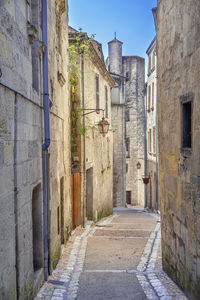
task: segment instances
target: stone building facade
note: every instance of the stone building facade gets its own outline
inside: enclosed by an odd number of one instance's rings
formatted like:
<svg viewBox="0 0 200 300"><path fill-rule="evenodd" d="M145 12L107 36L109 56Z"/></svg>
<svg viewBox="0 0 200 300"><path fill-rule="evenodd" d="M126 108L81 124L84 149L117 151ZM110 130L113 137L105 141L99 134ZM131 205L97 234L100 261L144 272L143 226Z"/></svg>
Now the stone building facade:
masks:
<svg viewBox="0 0 200 300"><path fill-rule="evenodd" d="M190 299L200 299L200 289L199 285L200 279L200 207L199 197L200 189L199 177L200 179L200 146L199 139L200 129L199 125L200 115L200 84L200 2L191 0L175 1L169 1L159 0L157 11L158 24L157 31L158 83L158 87L159 155L159 171L160 199L162 223L162 241L163 265L166 272L183 288Z"/></svg>
<svg viewBox="0 0 200 300"><path fill-rule="evenodd" d="M77 135L75 149L72 148L72 173L76 174L80 171L81 179L81 213L83 224L86 218L89 219L97 220L104 216L111 214L113 206L113 135L111 115L111 89L115 83L106 68L104 61L101 44L92 39L90 42L90 48L88 52L79 56L79 67L77 71L77 82L76 86L77 94L73 96L72 92L72 106L79 110L80 107L81 112L78 118L78 127L82 129L83 133L78 130ZM84 40L89 40L87 34L78 32L69 26L69 37L72 43L78 37ZM103 135L99 132L98 125L104 116L109 123L109 130L107 134ZM73 84L71 84L71 89L74 90Z"/></svg>
<svg viewBox="0 0 200 300"><path fill-rule="evenodd" d="M70 183L70 104L68 99L67 70L67 58L68 32L67 1L48 1L47 12L47 18L45 18L45 1L34 0L28 1L13 1L0 1L0 105L1 109L0 114L0 299L31 299L44 279L56 264L59 258L61 245L67 237L71 224ZM48 124L47 117L44 118L44 103L49 107L49 96L52 102L50 110L50 138L44 133L48 131ZM45 27L49 33L48 44L44 43ZM44 71L45 57L49 59L46 65L49 69ZM49 83L49 89L44 90L43 82ZM48 102L44 102L44 93ZM44 150L50 144L48 150ZM41 17L43 16L43 25Z"/></svg>
<svg viewBox="0 0 200 300"><path fill-rule="evenodd" d="M107 62L108 70L115 80L115 85L112 91L111 97L112 101L112 122L114 133L114 187L113 191L114 195L114 206L125 206L127 204L144 206L144 187L142 179L142 175L144 174L145 164L145 122L144 83L144 59L137 56L122 56L122 43L116 38L108 43L109 51Z"/></svg>
<svg viewBox="0 0 200 300"><path fill-rule="evenodd" d="M147 148L147 169L146 176L149 177L149 183L146 187L146 206L152 210L159 210L158 199L158 157L157 152L158 148L157 141L157 67L156 44L156 38L154 38L146 52L148 56L148 70L147 74L146 97L146 126Z"/></svg>

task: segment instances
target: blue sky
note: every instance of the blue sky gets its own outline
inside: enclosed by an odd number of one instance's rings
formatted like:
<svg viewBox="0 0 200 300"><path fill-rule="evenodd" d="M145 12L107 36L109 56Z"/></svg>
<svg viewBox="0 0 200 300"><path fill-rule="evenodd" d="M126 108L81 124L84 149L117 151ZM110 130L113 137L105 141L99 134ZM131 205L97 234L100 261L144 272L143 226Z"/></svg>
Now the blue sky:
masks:
<svg viewBox="0 0 200 300"><path fill-rule="evenodd" d="M152 12L151 9L157 5L157 0L68 0L69 10L69 24L76 29L82 28L82 31L87 32L89 35L96 34L95 39L102 43L105 59L107 56L107 42L114 38L114 32L117 32L117 38L123 42L123 55L138 55L146 58L145 54L148 47L155 35L155 30Z"/></svg>

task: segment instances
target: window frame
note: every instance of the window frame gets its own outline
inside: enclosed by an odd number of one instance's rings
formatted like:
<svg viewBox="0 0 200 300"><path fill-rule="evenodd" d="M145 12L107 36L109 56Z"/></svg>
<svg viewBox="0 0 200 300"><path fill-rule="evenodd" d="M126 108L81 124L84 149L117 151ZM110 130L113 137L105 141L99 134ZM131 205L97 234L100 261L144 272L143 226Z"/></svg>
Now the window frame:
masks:
<svg viewBox="0 0 200 300"><path fill-rule="evenodd" d="M155 88L155 85L153 81L152 83L151 90L152 96L151 94L152 98L151 100L152 106L151 108L153 112L154 108L154 100L155 90L154 92Z"/></svg>
<svg viewBox="0 0 200 300"><path fill-rule="evenodd" d="M106 85L105 86L105 117L108 118L108 89Z"/></svg>
<svg viewBox="0 0 200 300"><path fill-rule="evenodd" d="M148 153L151 154L152 154L152 147L151 134L151 129L149 129L148 134Z"/></svg>
<svg viewBox="0 0 200 300"><path fill-rule="evenodd" d="M126 137L126 158L130 158L130 137Z"/></svg>
<svg viewBox="0 0 200 300"><path fill-rule="evenodd" d="M156 152L156 128L157 127L153 126L153 154L157 153Z"/></svg>
<svg viewBox="0 0 200 300"><path fill-rule="evenodd" d="M147 111L150 112L151 106L151 84L149 84L148 87L148 104Z"/></svg>
<svg viewBox="0 0 200 300"><path fill-rule="evenodd" d="M95 84L96 98L96 109L99 110L100 108L100 104L99 89L99 76L97 73L95 76Z"/></svg>
<svg viewBox="0 0 200 300"><path fill-rule="evenodd" d="M192 152L193 146L193 103L194 95L193 93L190 93L183 95L180 97L181 111L181 147L181 152L184 152L185 154L189 154ZM184 105L190 103L191 105L191 112L190 117L191 121L190 128L190 141L191 139L190 145L191 143L190 147L185 147L184 144L184 119L183 121L184 116L183 115L184 113L183 108L184 110Z"/></svg>

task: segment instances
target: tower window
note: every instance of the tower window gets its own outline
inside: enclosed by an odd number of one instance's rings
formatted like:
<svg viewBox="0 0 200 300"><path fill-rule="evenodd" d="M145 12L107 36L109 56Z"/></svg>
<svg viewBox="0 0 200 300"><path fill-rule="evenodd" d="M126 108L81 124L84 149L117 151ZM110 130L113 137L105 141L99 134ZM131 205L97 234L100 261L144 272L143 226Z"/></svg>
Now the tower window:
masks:
<svg viewBox="0 0 200 300"><path fill-rule="evenodd" d="M126 157L129 158L130 158L130 138L126 138Z"/></svg>

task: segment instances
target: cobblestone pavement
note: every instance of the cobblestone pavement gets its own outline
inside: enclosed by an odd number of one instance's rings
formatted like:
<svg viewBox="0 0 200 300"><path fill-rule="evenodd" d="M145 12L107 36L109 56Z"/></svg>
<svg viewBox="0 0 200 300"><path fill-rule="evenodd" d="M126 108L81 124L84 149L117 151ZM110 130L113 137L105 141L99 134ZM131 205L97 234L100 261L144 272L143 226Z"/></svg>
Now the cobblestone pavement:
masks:
<svg viewBox="0 0 200 300"><path fill-rule="evenodd" d="M48 281L43 285L35 299L36 300L70 300L74 299L81 300L131 300L156 299L167 300L171 299L178 300L182 300L187 299L178 287L173 283L162 269L160 238L160 223L158 215L148 213L139 208L135 209L131 208L127 209L116 209L113 215L95 224L88 224L85 229L78 228L70 238L63 250L62 256L56 268L53 272Z"/></svg>

